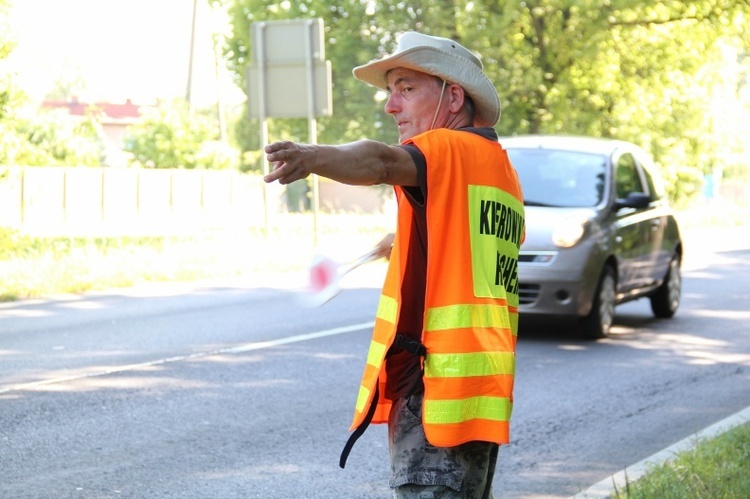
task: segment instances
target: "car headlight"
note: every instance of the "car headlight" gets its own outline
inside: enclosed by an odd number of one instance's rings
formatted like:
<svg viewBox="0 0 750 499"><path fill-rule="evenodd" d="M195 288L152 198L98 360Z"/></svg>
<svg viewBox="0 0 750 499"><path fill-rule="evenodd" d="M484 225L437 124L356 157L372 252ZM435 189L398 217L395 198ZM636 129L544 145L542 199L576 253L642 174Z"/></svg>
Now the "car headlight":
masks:
<svg viewBox="0 0 750 499"><path fill-rule="evenodd" d="M578 243L584 234L586 225L588 223L589 219L585 217L574 217L565 220L557 227L554 230L552 234L552 242L557 246L561 248L568 248L573 246Z"/></svg>

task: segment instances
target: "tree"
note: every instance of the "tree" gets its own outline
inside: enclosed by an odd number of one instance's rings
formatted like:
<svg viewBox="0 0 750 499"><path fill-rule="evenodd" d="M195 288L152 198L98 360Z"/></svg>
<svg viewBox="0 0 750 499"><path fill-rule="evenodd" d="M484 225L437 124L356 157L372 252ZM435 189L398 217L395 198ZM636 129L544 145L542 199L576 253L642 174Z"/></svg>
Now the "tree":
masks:
<svg viewBox="0 0 750 499"><path fill-rule="evenodd" d="M150 168L223 169L236 167L238 160L238 153L223 142L217 140L214 121L207 116L197 113L190 113L186 103L180 100L169 104L163 104L146 115L137 123L128 129L125 139L125 150L132 154L134 165Z"/></svg>
<svg viewBox="0 0 750 499"><path fill-rule="evenodd" d="M521 2L438 0L394 1L346 0L335 6L321 0L268 4L260 0L225 0L235 30L226 47L231 69L244 89L245 70L251 52L250 25L254 21L323 17L327 55L334 65L334 117L320 120L319 141L336 143L366 137L393 143L397 136L373 89L351 77L351 69L392 50L398 34L409 29L453 38L482 55L486 72L496 84L504 112L496 128L500 134L555 133L616 137L633 141L646 148L661 165L681 165L696 174L681 174L664 167L675 194L686 180L725 160L726 129L716 134L708 104L717 88L719 49L728 44L743 54L750 48L750 30L744 29L750 16L749 0L696 0L692 2L623 0L528 0ZM271 124L276 137L303 140L306 135L302 120ZM730 143L746 143L738 137L729 137ZM247 148L258 148L257 141L245 144Z"/></svg>
<svg viewBox="0 0 750 499"><path fill-rule="evenodd" d="M16 135L11 122L11 117L15 108L19 105L22 95L14 85L12 76L5 71L0 71L0 164L8 164L10 159L8 151L16 141ZM14 44L9 36L10 31L9 22L9 4L8 0L0 0L0 70L3 69L3 60L9 56L14 48Z"/></svg>
<svg viewBox="0 0 750 499"><path fill-rule="evenodd" d="M8 15L9 13L9 4L8 0L0 0L0 63L9 56L13 49L14 45L8 34L10 31ZM3 71L0 74L0 122L9 114L9 107L14 99L12 94L11 81L10 76Z"/></svg>
<svg viewBox="0 0 750 499"><path fill-rule="evenodd" d="M674 200L700 191L695 185L709 166L722 164L727 134L714 134L706 120L711 113L709 96L718 83L711 75L719 73L718 55L722 40L741 41L743 22L750 10L747 2L716 0L685 3L661 1L647 3L629 0L601 0L570 2L558 0L539 0L525 3L523 8L488 2L485 11L489 30L515 34L502 42L488 45L485 52L497 72L496 80L507 83L501 93L505 113L497 129L502 133L561 133L616 137L636 142L651 152L669 180L670 194Z"/></svg>
<svg viewBox="0 0 750 499"><path fill-rule="evenodd" d="M100 125L93 116L82 117L70 116L66 111L58 109L39 113L30 113L19 115L15 121L16 132L19 138L14 156L13 164L28 166L101 166L104 150L103 133Z"/></svg>
<svg viewBox="0 0 750 499"><path fill-rule="evenodd" d="M36 108L27 107L29 97L16 85L13 74L0 73L0 164L7 165L36 166L100 166L103 152L103 144L101 126L91 117L73 117L62 111L39 112ZM9 1L0 0L0 64L13 50L14 44L7 34L11 32L8 25L8 15Z"/></svg>

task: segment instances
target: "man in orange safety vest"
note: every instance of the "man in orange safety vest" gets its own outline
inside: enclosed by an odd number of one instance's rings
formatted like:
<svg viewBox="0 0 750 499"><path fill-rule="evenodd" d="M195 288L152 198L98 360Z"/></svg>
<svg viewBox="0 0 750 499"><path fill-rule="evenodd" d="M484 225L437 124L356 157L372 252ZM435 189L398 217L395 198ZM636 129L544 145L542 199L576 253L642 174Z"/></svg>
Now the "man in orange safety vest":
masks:
<svg viewBox="0 0 750 499"><path fill-rule="evenodd" d="M355 407L352 437L342 453L342 468L354 441L370 423L388 423L391 464L390 484L396 498L490 498L499 445L509 443L509 425L512 409L518 315L518 253L526 231L522 196L518 178L493 128L500 116L500 100L478 57L455 41L414 32L403 33L393 54L353 69L355 77L389 93L384 110L395 118L400 142L397 146L366 140L334 146L276 142L264 148L273 169L264 180L289 183L313 173L352 185L392 184L398 204L398 220L388 268L377 311L372 339Z"/></svg>

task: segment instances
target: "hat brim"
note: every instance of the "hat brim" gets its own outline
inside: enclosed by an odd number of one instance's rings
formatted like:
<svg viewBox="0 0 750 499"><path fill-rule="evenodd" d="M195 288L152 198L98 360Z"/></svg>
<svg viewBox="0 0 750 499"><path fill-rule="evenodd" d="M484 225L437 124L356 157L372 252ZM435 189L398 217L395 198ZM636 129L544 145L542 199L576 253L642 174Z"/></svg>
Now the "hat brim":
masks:
<svg viewBox="0 0 750 499"><path fill-rule="evenodd" d="M479 67L452 53L428 46L419 46L410 48L388 57L354 68L353 73L356 78L382 90L387 90L387 72L396 68L405 68L437 76L451 83L460 85L472 99L475 105L475 126L494 126L500 118L500 101L493 84Z"/></svg>

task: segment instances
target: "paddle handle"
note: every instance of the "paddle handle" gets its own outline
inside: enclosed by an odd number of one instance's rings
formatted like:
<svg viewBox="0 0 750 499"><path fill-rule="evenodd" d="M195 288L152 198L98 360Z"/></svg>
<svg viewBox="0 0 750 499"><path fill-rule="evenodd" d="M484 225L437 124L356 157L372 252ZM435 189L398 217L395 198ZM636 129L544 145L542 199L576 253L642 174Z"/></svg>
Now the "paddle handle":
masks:
<svg viewBox="0 0 750 499"><path fill-rule="evenodd" d="M374 249L352 261L341 265L339 268L339 276L342 276L350 272L360 266L377 258L378 250L379 249L375 248Z"/></svg>

